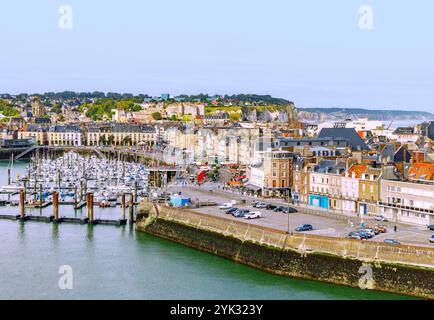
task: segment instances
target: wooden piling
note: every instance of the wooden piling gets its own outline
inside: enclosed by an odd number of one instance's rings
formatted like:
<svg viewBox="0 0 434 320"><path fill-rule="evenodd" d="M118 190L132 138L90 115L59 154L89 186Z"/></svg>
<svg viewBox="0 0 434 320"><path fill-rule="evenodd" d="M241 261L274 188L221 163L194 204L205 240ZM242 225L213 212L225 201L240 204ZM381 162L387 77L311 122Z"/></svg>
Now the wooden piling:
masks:
<svg viewBox="0 0 434 320"><path fill-rule="evenodd" d="M74 191L74 209L76 209L78 204L77 195L77 186L75 186Z"/></svg>
<svg viewBox="0 0 434 320"><path fill-rule="evenodd" d="M133 194L130 194L129 203L129 220L130 224L133 224L134 222L134 209Z"/></svg>
<svg viewBox="0 0 434 320"><path fill-rule="evenodd" d="M54 220L57 221L59 220L58 201L58 193L59 192L55 191L53 193L53 212Z"/></svg>
<svg viewBox="0 0 434 320"><path fill-rule="evenodd" d="M126 206L126 200L125 193L122 193L121 200L122 217L122 220L125 220L126 218L126 214L125 210Z"/></svg>
<svg viewBox="0 0 434 320"><path fill-rule="evenodd" d="M39 198L40 206L44 205L43 204L43 197L42 184L39 185L39 190L40 190L39 194L40 200Z"/></svg>
<svg viewBox="0 0 434 320"><path fill-rule="evenodd" d="M94 211L93 213L94 207L93 209L94 194L90 192L90 193L87 194L87 208L89 223L92 224L94 220Z"/></svg>
<svg viewBox="0 0 434 320"><path fill-rule="evenodd" d="M22 190L20 190L20 204L19 202L20 210L20 219L23 220L25 219L25 202L24 191Z"/></svg>

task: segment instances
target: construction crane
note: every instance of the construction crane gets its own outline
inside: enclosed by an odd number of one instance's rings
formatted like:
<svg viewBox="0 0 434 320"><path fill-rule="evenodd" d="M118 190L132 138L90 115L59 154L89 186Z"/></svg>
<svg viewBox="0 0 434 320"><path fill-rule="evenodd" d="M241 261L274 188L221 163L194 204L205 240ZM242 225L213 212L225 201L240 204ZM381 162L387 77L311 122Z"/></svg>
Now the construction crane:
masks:
<svg viewBox="0 0 434 320"><path fill-rule="evenodd" d="M387 128L388 131L391 127L394 121L392 120L390 124Z"/></svg>

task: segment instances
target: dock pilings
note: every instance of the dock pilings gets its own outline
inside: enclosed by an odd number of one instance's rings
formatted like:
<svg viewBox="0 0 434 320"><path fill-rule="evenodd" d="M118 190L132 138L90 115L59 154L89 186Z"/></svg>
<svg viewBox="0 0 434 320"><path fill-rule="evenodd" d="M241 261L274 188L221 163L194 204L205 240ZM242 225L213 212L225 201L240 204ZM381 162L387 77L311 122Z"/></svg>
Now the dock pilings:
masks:
<svg viewBox="0 0 434 320"><path fill-rule="evenodd" d="M53 212L54 220L55 222L59 222L59 216L58 199L58 193L59 192L55 191L53 193Z"/></svg>
<svg viewBox="0 0 434 320"><path fill-rule="evenodd" d="M129 201L129 223L132 224L134 223L134 201L133 194L130 194Z"/></svg>
<svg viewBox="0 0 434 320"><path fill-rule="evenodd" d="M20 190L20 199L19 203L20 209L20 220L25 220L25 197L24 190Z"/></svg>
<svg viewBox="0 0 434 320"><path fill-rule="evenodd" d="M87 204L88 222L89 224L93 224L94 222L94 194L91 192L90 191L87 195Z"/></svg>

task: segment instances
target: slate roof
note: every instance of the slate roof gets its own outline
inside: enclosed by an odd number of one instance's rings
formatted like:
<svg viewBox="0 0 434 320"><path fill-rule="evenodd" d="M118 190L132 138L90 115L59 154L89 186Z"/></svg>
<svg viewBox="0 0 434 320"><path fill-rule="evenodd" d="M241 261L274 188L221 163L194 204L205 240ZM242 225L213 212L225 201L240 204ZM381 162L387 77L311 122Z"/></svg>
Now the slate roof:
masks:
<svg viewBox="0 0 434 320"><path fill-rule="evenodd" d="M319 134L318 133L318 138L343 138L348 141L348 145L352 147L353 150L369 150L369 148L363 140L357 133L353 128L323 128Z"/></svg>
<svg viewBox="0 0 434 320"><path fill-rule="evenodd" d="M316 165L314 167L313 171L319 173L327 173L342 174L346 169L346 165L343 161L338 163L334 160L322 160ZM339 172L336 171L340 170L339 171Z"/></svg>

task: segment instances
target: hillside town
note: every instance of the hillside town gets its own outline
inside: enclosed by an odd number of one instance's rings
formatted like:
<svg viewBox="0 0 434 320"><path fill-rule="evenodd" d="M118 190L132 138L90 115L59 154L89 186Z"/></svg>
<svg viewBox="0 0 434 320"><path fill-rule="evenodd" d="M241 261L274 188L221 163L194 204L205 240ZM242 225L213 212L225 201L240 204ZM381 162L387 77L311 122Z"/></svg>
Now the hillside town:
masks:
<svg viewBox="0 0 434 320"><path fill-rule="evenodd" d="M0 110L0 149L29 148L36 146L106 147L127 149L145 153L158 154L167 163L188 166L189 180L197 186L213 183L220 189L259 199L281 199L295 206L324 210L345 216L380 216L392 222L421 226L434 225L434 121L422 121L415 126L397 127L379 120L350 119L334 122L309 123L298 120L296 107L292 102L267 96L172 96L168 93L157 97L97 93L89 94L55 93L40 95L1 95Z"/></svg>

